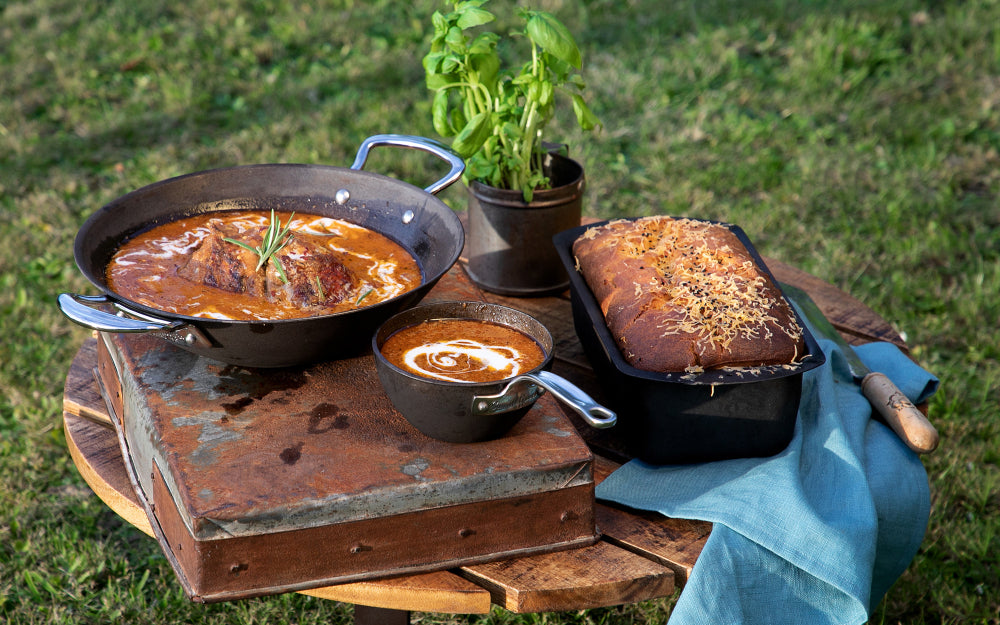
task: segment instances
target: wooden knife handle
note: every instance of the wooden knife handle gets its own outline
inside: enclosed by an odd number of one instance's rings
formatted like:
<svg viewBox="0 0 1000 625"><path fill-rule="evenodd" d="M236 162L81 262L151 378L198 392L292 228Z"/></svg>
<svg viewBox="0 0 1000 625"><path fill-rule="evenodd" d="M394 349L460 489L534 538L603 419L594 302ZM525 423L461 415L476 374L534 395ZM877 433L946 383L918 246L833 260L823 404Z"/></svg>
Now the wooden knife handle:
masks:
<svg viewBox="0 0 1000 625"><path fill-rule="evenodd" d="M916 453L929 453L937 447L939 440L938 432L923 413L904 395L888 377L881 373L873 372L866 375L861 382L862 393L896 433Z"/></svg>

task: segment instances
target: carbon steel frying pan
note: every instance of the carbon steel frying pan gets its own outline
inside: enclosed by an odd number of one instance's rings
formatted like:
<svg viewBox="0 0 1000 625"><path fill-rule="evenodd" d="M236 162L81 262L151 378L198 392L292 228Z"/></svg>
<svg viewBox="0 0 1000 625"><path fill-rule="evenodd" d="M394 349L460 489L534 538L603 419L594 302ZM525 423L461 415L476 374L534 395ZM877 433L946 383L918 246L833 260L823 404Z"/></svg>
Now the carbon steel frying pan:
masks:
<svg viewBox="0 0 1000 625"><path fill-rule="evenodd" d="M83 225L75 238L74 255L79 270L102 293L98 295L59 294L58 306L70 320L100 332L145 332L154 334L189 351L231 364L249 367L279 367L299 365L351 355L367 347L376 328L393 314L418 303L457 260L464 244L464 231L456 214L434 195L455 182L464 170L464 161L447 147L429 139L400 135L377 135L364 140L350 168L303 164L270 164L241 166L194 173L154 183L114 200L94 213ZM267 321L216 320L174 314L145 306L112 292L105 278L108 263L122 242L157 225L208 211L271 209L316 214L344 220L370 228L396 241L417 258L424 275L421 287L389 300L347 312L296 319ZM382 144L429 152L450 164L449 174L424 189L389 177L362 170L371 148Z"/></svg>

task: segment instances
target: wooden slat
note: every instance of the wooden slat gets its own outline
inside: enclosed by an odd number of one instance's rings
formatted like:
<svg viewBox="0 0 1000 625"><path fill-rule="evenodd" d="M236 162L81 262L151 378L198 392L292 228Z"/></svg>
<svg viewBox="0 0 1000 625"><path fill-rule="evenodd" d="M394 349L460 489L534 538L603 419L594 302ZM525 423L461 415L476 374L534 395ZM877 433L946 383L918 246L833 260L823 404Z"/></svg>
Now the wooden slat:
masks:
<svg viewBox="0 0 1000 625"><path fill-rule="evenodd" d="M489 612L491 605L491 597L488 591L450 572L434 572L369 582L359 582L302 591L302 594L349 603L396 610L452 613L481 614Z"/></svg>
<svg viewBox="0 0 1000 625"><path fill-rule="evenodd" d="M149 536L153 536L153 530L127 476L116 434L109 426L101 425L66 410L64 414L64 423L67 445L76 466L84 479L98 497L127 522Z"/></svg>
<svg viewBox="0 0 1000 625"><path fill-rule="evenodd" d="M676 582L680 587L686 583L711 531L711 523L691 520L670 518L655 512L626 510L603 504L597 504L595 514L598 526L604 534L605 541L670 568L676 576Z"/></svg>
<svg viewBox="0 0 1000 625"><path fill-rule="evenodd" d="M708 522L666 517L656 512L627 509L621 506L598 503L595 509L595 516L599 530L606 541L668 567L674 572L676 585L682 586L686 583L691 571L711 532L712 524ZM620 465L610 460L596 455L594 465L595 483L599 484Z"/></svg>
<svg viewBox="0 0 1000 625"><path fill-rule="evenodd" d="M77 356L72 362L66 380L66 391L63 396L63 410L99 423L105 423L110 429L112 425L103 399L98 391L98 387L94 382L94 367L97 362L97 341L91 338L82 345Z"/></svg>
<svg viewBox="0 0 1000 625"><path fill-rule="evenodd" d="M514 613L575 610L630 603L670 595L674 589L674 573L668 568L606 542L602 541L589 547L473 566L462 567L461 575L490 590L493 602Z"/></svg>

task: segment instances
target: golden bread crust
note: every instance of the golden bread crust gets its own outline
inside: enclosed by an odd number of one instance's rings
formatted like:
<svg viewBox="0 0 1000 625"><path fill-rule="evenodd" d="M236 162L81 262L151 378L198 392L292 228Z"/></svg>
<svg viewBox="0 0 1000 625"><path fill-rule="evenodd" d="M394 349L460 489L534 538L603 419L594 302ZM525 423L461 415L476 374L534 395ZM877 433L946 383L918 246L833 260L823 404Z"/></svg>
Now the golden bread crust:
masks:
<svg viewBox="0 0 1000 625"><path fill-rule="evenodd" d="M657 372L689 372L726 367L751 367L792 363L806 356L802 330L777 286L757 264L735 233L723 224L658 216L612 222L586 230L572 245L578 267L599 304L608 326L626 360L634 367Z"/></svg>

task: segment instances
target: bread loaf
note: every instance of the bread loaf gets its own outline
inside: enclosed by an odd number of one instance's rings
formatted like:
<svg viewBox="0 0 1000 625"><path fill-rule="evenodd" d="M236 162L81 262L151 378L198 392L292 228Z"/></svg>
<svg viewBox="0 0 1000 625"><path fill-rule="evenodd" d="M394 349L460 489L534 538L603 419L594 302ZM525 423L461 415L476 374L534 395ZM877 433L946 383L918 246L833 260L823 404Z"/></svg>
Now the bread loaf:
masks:
<svg viewBox="0 0 1000 625"><path fill-rule="evenodd" d="M586 230L572 245L578 268L600 306L607 325L627 363L639 369L660 372L697 372L717 368L791 364L807 355L802 330L781 292L731 229L722 224L661 216L615 221Z"/></svg>

